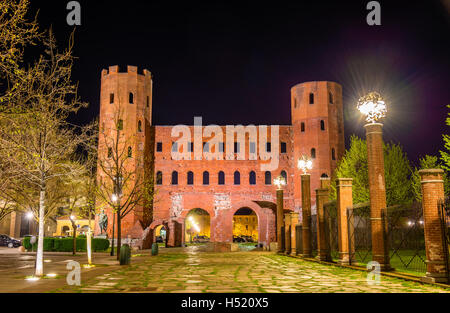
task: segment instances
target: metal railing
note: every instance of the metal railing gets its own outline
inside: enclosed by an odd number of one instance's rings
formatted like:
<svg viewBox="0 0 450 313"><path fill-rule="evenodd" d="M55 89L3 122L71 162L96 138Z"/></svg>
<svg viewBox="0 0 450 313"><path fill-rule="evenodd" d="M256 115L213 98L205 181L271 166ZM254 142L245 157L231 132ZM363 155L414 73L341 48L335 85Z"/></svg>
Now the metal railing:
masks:
<svg viewBox="0 0 450 313"><path fill-rule="evenodd" d="M315 214L313 215L311 215L311 226L310 224L311 230L311 253L313 257L317 256L318 252L318 246L317 229L318 225L317 220L317 215Z"/></svg>
<svg viewBox="0 0 450 313"><path fill-rule="evenodd" d="M325 234L327 249L329 252L333 261L339 261L339 246L338 221L337 208L336 201L328 202L328 203L324 204L324 214L325 230Z"/></svg>
<svg viewBox="0 0 450 313"><path fill-rule="evenodd" d="M443 240L444 260L447 278L447 282L450 283L450 253L449 249L450 241L450 199L448 196L446 199L438 202L438 208L439 216L441 223L442 234Z"/></svg>
<svg viewBox="0 0 450 313"><path fill-rule="evenodd" d="M347 209L348 227L348 232L349 254L351 264L362 265L372 261L372 240L371 231L370 208L370 203L363 203L363 204L359 204Z"/></svg>

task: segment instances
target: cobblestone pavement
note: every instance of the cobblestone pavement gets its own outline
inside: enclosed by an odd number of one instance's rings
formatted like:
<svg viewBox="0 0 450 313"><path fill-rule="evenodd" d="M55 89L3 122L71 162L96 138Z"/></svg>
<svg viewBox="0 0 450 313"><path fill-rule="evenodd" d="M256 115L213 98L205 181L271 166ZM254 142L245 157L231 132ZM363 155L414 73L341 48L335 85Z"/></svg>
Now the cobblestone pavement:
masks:
<svg viewBox="0 0 450 313"><path fill-rule="evenodd" d="M184 250L168 250L157 256L152 257L146 256L141 261L118 270L112 271L84 282L81 286L64 287L53 292L152 292L177 293L220 292L220 293L237 292L255 293L260 292L283 293L340 292L344 293L353 292L412 292L423 293L450 292L450 290L434 286L382 276L380 285L368 285L365 272L319 264L266 252L249 252L215 253L199 252L197 247L191 247Z"/></svg>

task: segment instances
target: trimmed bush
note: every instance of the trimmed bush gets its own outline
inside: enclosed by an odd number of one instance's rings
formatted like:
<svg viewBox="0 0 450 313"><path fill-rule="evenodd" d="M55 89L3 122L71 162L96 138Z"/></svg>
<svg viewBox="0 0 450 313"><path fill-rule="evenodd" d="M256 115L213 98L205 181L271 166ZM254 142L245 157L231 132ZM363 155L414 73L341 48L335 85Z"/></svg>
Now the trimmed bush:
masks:
<svg viewBox="0 0 450 313"><path fill-rule="evenodd" d="M44 251L49 252L73 252L73 237L62 238L44 237ZM108 239L100 238L92 238L92 250L95 252L104 251L108 249L110 244ZM77 237L76 242L76 247L78 252L83 252L87 251L87 239ZM37 251L37 242L32 246L30 242L30 236L23 239L22 244L27 251Z"/></svg>

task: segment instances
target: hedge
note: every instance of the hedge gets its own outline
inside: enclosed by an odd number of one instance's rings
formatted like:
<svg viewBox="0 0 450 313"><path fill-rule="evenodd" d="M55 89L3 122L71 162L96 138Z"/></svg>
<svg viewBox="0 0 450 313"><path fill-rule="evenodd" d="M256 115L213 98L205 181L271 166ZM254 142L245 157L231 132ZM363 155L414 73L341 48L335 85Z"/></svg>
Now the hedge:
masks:
<svg viewBox="0 0 450 313"><path fill-rule="evenodd" d="M73 251L73 238L62 238L44 237L44 251L57 252L69 252ZM95 252L100 251L104 251L108 249L110 244L108 239L100 238L92 238L92 250ZM86 244L87 246L86 238L78 237L76 239L76 250L80 252L85 252L87 249ZM32 246L30 242L30 237L24 237L22 244L27 251L32 251L30 250L37 251L37 242Z"/></svg>

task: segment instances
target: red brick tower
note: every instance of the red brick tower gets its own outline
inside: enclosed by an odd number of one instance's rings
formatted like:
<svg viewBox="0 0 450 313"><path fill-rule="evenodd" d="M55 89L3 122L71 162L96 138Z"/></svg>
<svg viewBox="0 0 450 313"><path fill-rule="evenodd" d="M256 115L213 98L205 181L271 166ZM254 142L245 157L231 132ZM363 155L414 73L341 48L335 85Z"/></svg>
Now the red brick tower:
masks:
<svg viewBox="0 0 450 313"><path fill-rule="evenodd" d="M298 84L291 88L291 106L292 126L294 146L294 158L295 186L301 186L300 178L301 172L297 167L297 161L303 154L313 158L313 168L310 172L311 176L311 201L315 204L315 199L314 194L315 190L320 188L320 177L323 175L331 176L339 160L345 151L343 113L342 87L338 83L323 81L316 81ZM296 187L294 193L296 209L301 207L301 191L299 187Z"/></svg>
<svg viewBox="0 0 450 313"><path fill-rule="evenodd" d="M152 175L153 170L152 161L149 157L153 155L152 132L152 77L150 72L144 68L143 74L139 74L136 66L128 66L126 72L119 72L118 66L110 66L109 70L103 69L101 75L100 114L99 124L101 133L104 129L105 135L100 134L98 152L99 158L104 158L109 152L104 138L115 138L114 128L117 123L118 111L123 122L123 129L119 143L119 151L125 151L132 154L126 162L127 171L135 171L145 175ZM126 238L130 233L147 226L149 217L146 213L146 209L141 206L131 211L122 221L122 237ZM108 216L108 235L111 236L113 218L111 208L103 207ZM95 234L100 233L98 224L96 221ZM99 179L103 174L100 168L98 172ZM136 238L140 235L132 233L132 237ZM141 227L132 227L141 223ZM123 149L123 145L128 146Z"/></svg>

